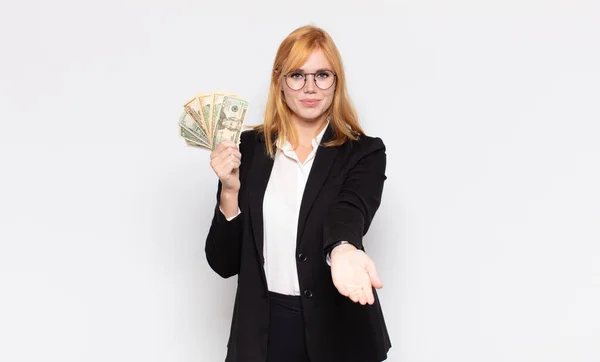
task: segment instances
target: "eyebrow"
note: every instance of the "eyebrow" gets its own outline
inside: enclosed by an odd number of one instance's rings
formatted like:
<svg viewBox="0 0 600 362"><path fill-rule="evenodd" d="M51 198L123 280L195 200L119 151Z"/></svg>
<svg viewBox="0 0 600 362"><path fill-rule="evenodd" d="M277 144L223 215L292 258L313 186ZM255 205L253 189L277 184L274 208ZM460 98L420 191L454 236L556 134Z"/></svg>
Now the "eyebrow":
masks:
<svg viewBox="0 0 600 362"><path fill-rule="evenodd" d="M328 71L333 72L333 70L328 68L321 68L319 69L318 69L314 72L317 73L323 71ZM306 73L306 71L304 69L300 68L295 70L301 72Z"/></svg>

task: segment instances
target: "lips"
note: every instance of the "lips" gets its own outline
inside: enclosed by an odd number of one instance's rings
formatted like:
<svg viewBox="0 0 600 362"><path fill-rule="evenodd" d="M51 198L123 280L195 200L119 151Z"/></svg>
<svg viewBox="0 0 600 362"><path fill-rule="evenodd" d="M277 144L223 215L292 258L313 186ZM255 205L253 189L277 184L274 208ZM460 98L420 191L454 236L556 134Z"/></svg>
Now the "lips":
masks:
<svg viewBox="0 0 600 362"><path fill-rule="evenodd" d="M299 101L306 107L315 107L320 101L321 100L315 99L303 99Z"/></svg>

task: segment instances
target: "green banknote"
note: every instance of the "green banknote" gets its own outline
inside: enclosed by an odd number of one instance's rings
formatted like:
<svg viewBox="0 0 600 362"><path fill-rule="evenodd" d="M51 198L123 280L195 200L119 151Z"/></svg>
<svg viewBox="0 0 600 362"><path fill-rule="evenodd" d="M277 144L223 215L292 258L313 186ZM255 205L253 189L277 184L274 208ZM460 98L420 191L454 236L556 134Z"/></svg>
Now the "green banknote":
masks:
<svg viewBox="0 0 600 362"><path fill-rule="evenodd" d="M218 117L216 121L215 129L212 144L212 150L222 141L230 141L236 144L239 144L239 140L243 125L247 114L248 106L248 102L242 99L229 96L224 96L221 106L218 108L219 112L217 113Z"/></svg>

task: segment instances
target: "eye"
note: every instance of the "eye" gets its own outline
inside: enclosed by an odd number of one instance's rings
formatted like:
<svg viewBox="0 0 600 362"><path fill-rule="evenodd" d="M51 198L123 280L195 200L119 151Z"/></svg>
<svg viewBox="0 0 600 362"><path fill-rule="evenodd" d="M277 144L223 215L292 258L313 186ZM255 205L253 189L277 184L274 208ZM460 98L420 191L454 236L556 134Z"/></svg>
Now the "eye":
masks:
<svg viewBox="0 0 600 362"><path fill-rule="evenodd" d="M304 78L304 74L299 72L294 72L289 75L290 78L295 79L300 79Z"/></svg>
<svg viewBox="0 0 600 362"><path fill-rule="evenodd" d="M323 71L318 73L317 73L316 77L322 79L326 79L331 76L330 72Z"/></svg>

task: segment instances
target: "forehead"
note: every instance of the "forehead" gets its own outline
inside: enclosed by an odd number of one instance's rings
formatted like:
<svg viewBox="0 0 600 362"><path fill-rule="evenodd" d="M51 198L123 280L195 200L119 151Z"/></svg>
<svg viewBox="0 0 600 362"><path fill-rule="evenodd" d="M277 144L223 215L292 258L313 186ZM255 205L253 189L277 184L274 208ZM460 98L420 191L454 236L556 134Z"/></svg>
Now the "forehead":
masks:
<svg viewBox="0 0 600 362"><path fill-rule="evenodd" d="M332 67L324 52L320 49L314 49L311 53L305 62L298 68L306 72L310 72L322 69L332 69Z"/></svg>

